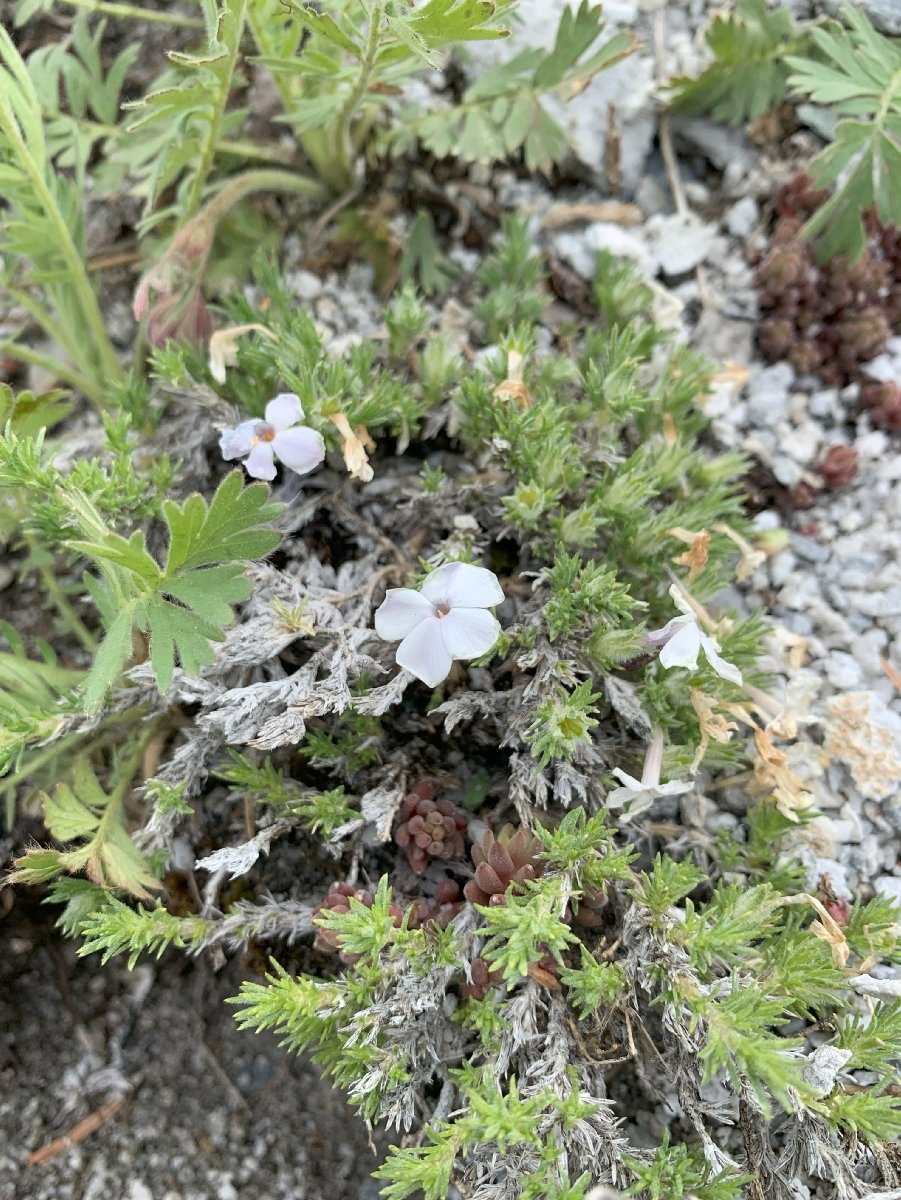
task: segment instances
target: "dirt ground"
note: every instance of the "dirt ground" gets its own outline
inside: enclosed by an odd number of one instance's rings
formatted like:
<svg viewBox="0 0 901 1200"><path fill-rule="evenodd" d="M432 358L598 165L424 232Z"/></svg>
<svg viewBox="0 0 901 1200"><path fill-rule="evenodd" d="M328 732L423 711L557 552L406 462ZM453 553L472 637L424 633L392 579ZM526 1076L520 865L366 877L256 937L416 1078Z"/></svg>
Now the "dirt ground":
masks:
<svg viewBox="0 0 901 1200"><path fill-rule="evenodd" d="M365 1200L376 1200L379 1186L369 1176L377 1163L361 1122L353 1117L340 1095L321 1082L311 1063L287 1056L272 1038L239 1031L225 997L236 993L247 968L235 959L216 970L209 960L187 960L176 954L130 972L118 960L99 973L95 961L76 958L74 944L60 940L48 913L21 900L0 924L0 1200ZM57 1140L83 1133L93 1117L100 1127L73 1146ZM47 1160L28 1163L36 1151Z"/></svg>

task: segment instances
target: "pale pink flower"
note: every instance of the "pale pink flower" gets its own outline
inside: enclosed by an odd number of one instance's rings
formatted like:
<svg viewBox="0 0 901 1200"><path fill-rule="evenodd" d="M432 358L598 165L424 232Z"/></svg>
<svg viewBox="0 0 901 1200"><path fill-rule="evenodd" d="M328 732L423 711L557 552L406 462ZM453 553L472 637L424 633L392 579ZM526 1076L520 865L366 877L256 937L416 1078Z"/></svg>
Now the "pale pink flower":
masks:
<svg viewBox="0 0 901 1200"><path fill-rule="evenodd" d="M295 394L284 393L277 396L267 404L264 418L244 421L234 429L224 430L220 439L221 453L226 460L242 459L246 471L251 477L269 481L276 475L276 459L289 469L299 474L305 474L313 470L323 461L325 454L324 440L317 431L299 424L304 415L300 400Z"/></svg>
<svg viewBox="0 0 901 1200"><path fill-rule="evenodd" d="M609 792L604 800L607 809L617 809L629 804L628 810L623 814L622 821L628 821L650 808L655 799L663 796L684 794L694 787L693 781L684 779L673 780L667 783L660 783L664 744L662 730L655 728L646 756L641 779L636 779L619 768L614 768L612 772L624 785Z"/></svg>
<svg viewBox="0 0 901 1200"><path fill-rule="evenodd" d="M701 629L697 615L680 594L676 587L671 587L668 592L683 615L675 617L659 630L649 631L645 636L646 643L653 646L662 646L659 656L659 663L665 668L678 666L696 670L699 653L702 651L712 669L720 676L738 685L743 684L740 669L721 658L716 639Z"/></svg>
<svg viewBox="0 0 901 1200"><path fill-rule="evenodd" d="M380 637L390 641L401 640L396 655L396 663L433 688L447 677L454 659L473 659L486 653L495 645L502 628L489 609L504 600L504 594L495 574L486 568L456 562L444 565L428 575L419 591L407 588L389 589L384 601L375 614L375 628Z"/></svg>

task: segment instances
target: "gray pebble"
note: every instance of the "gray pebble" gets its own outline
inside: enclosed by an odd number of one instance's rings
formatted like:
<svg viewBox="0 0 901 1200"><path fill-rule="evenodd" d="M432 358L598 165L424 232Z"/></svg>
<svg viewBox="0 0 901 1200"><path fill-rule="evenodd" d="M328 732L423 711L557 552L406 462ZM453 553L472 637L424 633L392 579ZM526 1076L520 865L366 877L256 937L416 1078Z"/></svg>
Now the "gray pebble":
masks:
<svg viewBox="0 0 901 1200"><path fill-rule="evenodd" d="M323 290L323 283L318 276L309 271L301 270L292 273L289 279L289 286L298 300L309 303L318 298Z"/></svg>
<svg viewBox="0 0 901 1200"><path fill-rule="evenodd" d="M792 533L791 547L799 557L810 563L826 563L832 555L830 549L811 538L797 533Z"/></svg>
<svg viewBox="0 0 901 1200"><path fill-rule="evenodd" d="M770 582L777 587L782 587L791 577L797 566L797 558L791 550L786 549L773 556L768 562Z"/></svg>
<svg viewBox="0 0 901 1200"><path fill-rule="evenodd" d="M778 453L773 456L770 466L773 474L780 483L787 487L791 487L799 482L803 473L803 467L794 458L782 453Z"/></svg>
<svg viewBox="0 0 901 1200"><path fill-rule="evenodd" d="M822 665L829 680L836 689L843 690L853 689L861 685L863 679L863 675L860 665L850 654L836 650L827 655Z"/></svg>

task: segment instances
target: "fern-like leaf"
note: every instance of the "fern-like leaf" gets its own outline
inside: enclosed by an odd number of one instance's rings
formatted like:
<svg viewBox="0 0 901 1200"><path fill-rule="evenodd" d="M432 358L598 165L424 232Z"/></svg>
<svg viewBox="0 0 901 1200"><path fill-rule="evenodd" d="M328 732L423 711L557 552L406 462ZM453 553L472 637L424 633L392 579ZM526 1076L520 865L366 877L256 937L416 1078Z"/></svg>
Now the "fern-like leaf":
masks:
<svg viewBox="0 0 901 1200"><path fill-rule="evenodd" d="M87 711L95 711L131 655L133 633L137 629L149 637L151 662L160 690L167 690L177 661L191 674L214 661L210 642L221 641L233 615L233 605L249 597L251 586L244 576L243 560L263 556L277 546L280 536L268 526L280 507L268 504L268 489L260 483L244 487L241 472L233 472L223 480L209 505L199 494L192 495L180 506L168 500L162 510L170 534L166 563L161 567L147 550L143 533L137 532L128 539L110 530L85 495L69 495L72 514L83 536L69 541L70 548L97 563L101 579L93 582L92 591L108 628L85 684L84 701Z"/></svg>
<svg viewBox="0 0 901 1200"><path fill-rule="evenodd" d="M714 60L697 78L679 76L670 81L670 101L674 108L688 115L705 115L727 124L735 126L758 118L781 103L786 98L789 70L785 55L800 51L807 38L795 29L789 9L779 6L770 9L765 0L738 0L735 13L715 17L706 34L706 41Z"/></svg>
<svg viewBox="0 0 901 1200"><path fill-rule="evenodd" d="M466 161L490 162L522 152L529 169L548 171L565 157L570 144L565 132L544 107L541 97L550 94L564 101L578 95L596 74L632 53L636 44L633 34L622 30L590 53L604 30L600 8L583 0L577 11L564 9L553 48L547 53L539 49L525 50L507 62L485 72L465 91L461 104L448 111L431 112L406 123L410 128L398 130L394 148L401 149L413 130L429 151L440 157L454 155Z"/></svg>
<svg viewBox="0 0 901 1200"><path fill-rule="evenodd" d="M802 235L817 240L819 253L825 261L841 254L857 258L866 246L865 212L873 207L882 225L901 225L901 103L901 45L877 33L862 10L845 4L841 11L849 30L816 28L812 35L817 57L789 56L786 61L793 71L789 81L791 87L816 103L829 105L839 118L833 143L813 159L809 169L816 185L836 187L832 196L804 225Z"/></svg>
<svg viewBox="0 0 901 1200"><path fill-rule="evenodd" d="M117 888L145 900L159 885L125 827L122 806L124 787L120 785L109 796L102 788L86 758L78 758L75 763L71 783L59 783L52 794L43 796L45 823L50 834L59 842L76 844L69 850L31 850L18 860L9 882L28 883L43 882L65 873L73 874L83 870L90 880L104 888Z"/></svg>

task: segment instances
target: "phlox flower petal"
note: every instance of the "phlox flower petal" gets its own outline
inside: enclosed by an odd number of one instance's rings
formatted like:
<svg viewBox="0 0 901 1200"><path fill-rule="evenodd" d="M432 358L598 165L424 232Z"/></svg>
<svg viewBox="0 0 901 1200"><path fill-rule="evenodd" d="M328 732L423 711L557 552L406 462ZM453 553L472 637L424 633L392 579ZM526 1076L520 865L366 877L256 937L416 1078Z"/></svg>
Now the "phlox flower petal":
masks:
<svg viewBox="0 0 901 1200"><path fill-rule="evenodd" d="M620 768L613 768L611 773L619 779L625 786L614 791L618 792L637 792L643 790L647 787L638 779L628 774Z"/></svg>
<svg viewBox="0 0 901 1200"><path fill-rule="evenodd" d="M680 666L692 669L696 668L698 656L701 646L701 632L696 622L690 618L677 618L669 623L669 627L674 627L681 621L681 625L662 648L659 657L660 664L666 668Z"/></svg>
<svg viewBox="0 0 901 1200"><path fill-rule="evenodd" d="M220 447L223 458L227 460L233 460L244 456L252 450L254 432L258 424L258 420L248 420L240 424L236 429L223 431L220 438Z"/></svg>
<svg viewBox="0 0 901 1200"><path fill-rule="evenodd" d="M300 427L281 429L275 434L272 444L276 456L284 465L298 474L305 474L315 469L325 458L325 444L321 434L309 427Z"/></svg>
<svg viewBox="0 0 901 1200"><path fill-rule="evenodd" d="M279 431L286 430L302 421L304 415L302 405L298 396L292 393L281 393L268 403L265 410L265 421Z"/></svg>
<svg viewBox="0 0 901 1200"><path fill-rule="evenodd" d="M437 569L427 577L420 591L412 589L390 589L375 615L375 631L386 640L402 639L396 655L396 662L433 688L446 677L455 658L472 659L487 653L495 644L501 632L500 625L488 608L504 600L503 592L494 574L486 569L462 563L451 563Z"/></svg>
<svg viewBox="0 0 901 1200"><path fill-rule="evenodd" d="M273 447L272 443L266 442L258 442L252 448L244 462L244 466L247 474L254 478L267 481L274 479L276 471Z"/></svg>
<svg viewBox="0 0 901 1200"><path fill-rule="evenodd" d="M422 594L435 603L445 603L448 607L489 608L504 601L504 594L495 574L486 568L460 562L445 564L428 575L422 586Z"/></svg>
<svg viewBox="0 0 901 1200"><path fill-rule="evenodd" d="M388 589L384 602L375 613L375 626L377 634L386 640L399 640L405 638L424 620L429 617L437 617L434 605L419 592L406 588Z"/></svg>
<svg viewBox="0 0 901 1200"><path fill-rule="evenodd" d="M500 624L494 616L484 608L454 608L447 615L440 619L440 631L445 649L455 659L472 659L488 652L497 641L501 631Z"/></svg>
<svg viewBox="0 0 901 1200"><path fill-rule="evenodd" d="M618 768L614 768L612 773L623 782L625 786L614 789L605 796L604 803L608 809L620 808L628 804L629 808L623 818L631 818L649 809L656 799L663 796L684 794L692 789L694 785L691 780L679 779L664 783L648 784L634 778Z"/></svg>
<svg viewBox="0 0 901 1200"><path fill-rule="evenodd" d="M718 675L740 686L743 681L742 673L739 668L723 659L718 652L718 645L715 639L707 635L701 635L701 646L710 665Z"/></svg>
<svg viewBox="0 0 901 1200"><path fill-rule="evenodd" d="M448 676L453 662L452 656L445 646L440 627L442 622L436 615L423 620L404 638L397 650L396 659L398 665L406 669L430 687L434 687Z"/></svg>

